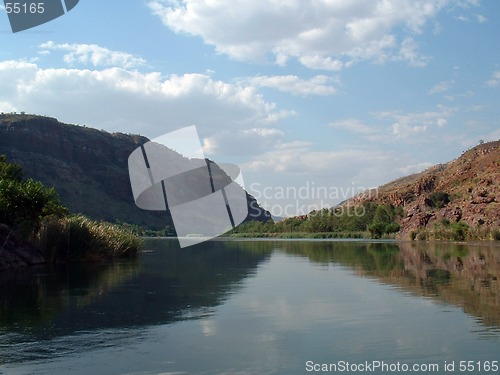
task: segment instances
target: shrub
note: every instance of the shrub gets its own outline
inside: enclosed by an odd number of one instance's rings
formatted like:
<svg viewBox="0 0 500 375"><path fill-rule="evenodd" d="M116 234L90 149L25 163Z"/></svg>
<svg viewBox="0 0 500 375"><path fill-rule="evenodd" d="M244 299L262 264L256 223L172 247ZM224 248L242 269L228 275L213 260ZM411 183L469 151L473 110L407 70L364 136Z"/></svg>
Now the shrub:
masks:
<svg viewBox="0 0 500 375"><path fill-rule="evenodd" d="M432 192L434 193L430 194L429 198L431 202L431 206L437 208L442 208L446 206L450 201L450 197L448 193L444 192Z"/></svg>
<svg viewBox="0 0 500 375"><path fill-rule="evenodd" d="M385 233L385 223L379 222L381 221L377 221L367 226L369 227L367 228L370 233L372 238L381 238L382 234Z"/></svg>
<svg viewBox="0 0 500 375"><path fill-rule="evenodd" d="M429 239L428 237L428 233L425 231L421 231L420 233L419 231L416 237L416 239L421 241L425 241Z"/></svg>
<svg viewBox="0 0 500 375"><path fill-rule="evenodd" d="M449 227L451 223L449 219L445 218L442 218L440 222L442 226L447 227Z"/></svg>
<svg viewBox="0 0 500 375"><path fill-rule="evenodd" d="M367 226L367 228L373 238L380 238L386 235L398 232L401 226L395 221L402 215L402 210L398 208L388 205L378 205L375 210L374 215L373 222Z"/></svg>
<svg viewBox="0 0 500 375"><path fill-rule="evenodd" d="M37 244L43 251L48 261L55 262L96 261L118 257L129 257L137 254L142 244L142 240L130 231L120 228L110 223L94 221L80 215L61 218L49 218L43 222L37 236Z"/></svg>
<svg viewBox="0 0 500 375"><path fill-rule="evenodd" d="M494 229L491 234L493 240L495 240L500 241L500 229Z"/></svg>
<svg viewBox="0 0 500 375"><path fill-rule="evenodd" d="M469 231L469 227L466 223L462 222L459 222L451 224L452 232L451 236L453 241L463 241L467 238Z"/></svg>
<svg viewBox="0 0 500 375"><path fill-rule="evenodd" d="M23 180L21 168L16 164L8 163L5 156L0 155L0 222L12 227L21 235L26 238L33 237L39 227L41 220L45 217L53 215L57 216L61 216L67 213L67 209L60 204L58 195L54 188L50 188L44 187L42 183L31 179Z"/></svg>

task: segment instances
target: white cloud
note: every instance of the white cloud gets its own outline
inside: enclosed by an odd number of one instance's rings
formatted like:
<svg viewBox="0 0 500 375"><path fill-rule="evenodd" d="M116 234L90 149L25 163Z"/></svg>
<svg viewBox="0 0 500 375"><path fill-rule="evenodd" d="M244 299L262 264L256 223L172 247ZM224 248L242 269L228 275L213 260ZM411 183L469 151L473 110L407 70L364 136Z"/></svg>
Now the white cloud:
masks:
<svg viewBox="0 0 500 375"><path fill-rule="evenodd" d="M284 131L274 128L251 128L245 129L223 130L203 139L203 150L208 155L218 154L219 155L237 155L241 157L260 154L271 148L285 136Z"/></svg>
<svg viewBox="0 0 500 375"><path fill-rule="evenodd" d="M196 124L202 138L214 137L227 131L232 132L234 138L240 137L251 137L242 130L254 129L254 138L279 138L279 131L266 128L294 112L277 109L275 104L264 100L255 88L220 81L203 74L171 75L163 78L159 72L145 73L118 68L109 68L101 70L77 69L45 69L32 62L20 61L1 61L0 66L0 80L2 87L0 94L0 111L20 111L57 116L61 121L84 124L107 130L142 134L152 138L181 127ZM252 148L253 144L240 142L240 152Z"/></svg>
<svg viewBox="0 0 500 375"><path fill-rule="evenodd" d="M392 134L399 138L408 138L418 134L427 132L432 127L442 127L447 124L448 120L456 111L456 109L438 105L438 110L434 111L407 113L399 111L386 111L375 113L376 117L393 121L391 126L392 130Z"/></svg>
<svg viewBox="0 0 500 375"><path fill-rule="evenodd" d="M349 67L353 64L350 62L344 63L341 59L333 59L330 57L325 57L317 55L307 55L299 58L301 64L311 69L317 69L335 71L339 71L345 67Z"/></svg>
<svg viewBox="0 0 500 375"><path fill-rule="evenodd" d="M357 119L344 119L331 122L329 125L330 126L337 129L347 130L354 133L365 134L372 134L377 130L365 124Z"/></svg>
<svg viewBox="0 0 500 375"><path fill-rule="evenodd" d="M471 7L475 7L479 6L481 0L455 0L454 3L455 6L466 9Z"/></svg>
<svg viewBox="0 0 500 375"><path fill-rule="evenodd" d="M63 57L64 61L69 64L79 63L86 65L91 65L95 67L102 66L109 66L126 68L127 69L146 65L146 62L143 58L134 56L128 53L119 51L112 51L106 48L93 44L57 44L52 41L48 41L40 45L41 53L46 53L49 51L58 50L68 52Z"/></svg>
<svg viewBox="0 0 500 375"><path fill-rule="evenodd" d="M404 123L397 122L392 125L392 130L393 128L392 134L395 135L399 137L407 137L415 133L418 133L427 131L428 127L427 125L409 125L405 123Z"/></svg>
<svg viewBox="0 0 500 375"><path fill-rule="evenodd" d="M493 73L491 79L486 82L486 84L490 87L497 87L500 83L500 71L497 71Z"/></svg>
<svg viewBox="0 0 500 375"><path fill-rule="evenodd" d="M438 93L444 92L448 90L454 85L454 81L442 81L440 82L434 86L429 90L429 94L432 95Z"/></svg>
<svg viewBox="0 0 500 375"><path fill-rule="evenodd" d="M405 38L402 43L400 48L399 55L395 58L398 60L407 61L410 66L421 67L426 66L430 60L430 58L426 56L421 55L418 51L418 46L416 42L415 42L413 38Z"/></svg>
<svg viewBox="0 0 500 375"><path fill-rule="evenodd" d="M486 23L488 19L484 16L480 14L476 14L475 16L478 22L482 24L482 23Z"/></svg>
<svg viewBox="0 0 500 375"><path fill-rule="evenodd" d="M315 145L305 142L296 141L288 143L281 143L265 152L255 156L252 160L242 165L245 176L245 184L250 187L250 193L254 195L262 205L269 209L277 215L283 214L283 210L287 210L286 215L307 213L314 207L332 206L362 191L378 186L401 176L403 168L412 163L409 157L400 153L396 154L392 151L373 148L365 144L357 147L344 147L340 149L324 151L315 150ZM286 192L290 186L297 188L302 186L305 193L300 196L280 193L284 187ZM329 191L328 196L322 196L312 192L316 187L320 191ZM271 194L264 192L265 187ZM273 190L279 193L272 194Z"/></svg>
<svg viewBox="0 0 500 375"><path fill-rule="evenodd" d="M300 96L321 95L330 95L336 93L336 89L330 84L333 80L332 78L324 75L318 75L308 80L302 79L294 75L282 75L278 76L258 76L247 79L246 81L251 85L259 87L265 87L274 88L278 90Z"/></svg>
<svg viewBox="0 0 500 375"><path fill-rule="evenodd" d="M345 179L351 178L358 173L362 174L364 170L372 168L374 165L390 159L388 153L377 150L370 150L365 147L331 151L315 151L313 145L307 142L296 141L288 143L281 143L272 149L256 157L245 165L246 169L260 171L279 172L287 174L316 176L325 175Z"/></svg>
<svg viewBox="0 0 500 375"><path fill-rule="evenodd" d="M397 168L398 171L404 176L410 175L416 173L418 173L434 165L433 163L427 162L419 162L421 163L412 164Z"/></svg>
<svg viewBox="0 0 500 375"><path fill-rule="evenodd" d="M201 37L206 43L214 46L218 52L226 54L235 59L250 61L265 61L272 55L276 64L283 65L291 58L296 58L304 65L310 68L333 70L339 70L359 60L368 60L377 62L392 61L405 61L414 66L423 66L429 60L418 53L416 41L411 37L422 33L429 22L444 7L455 1L451 0L374 0L368 2L364 0L316 0L258 1L236 0L203 1L199 0L149 0L148 4L154 14L160 17L166 26L175 32Z"/></svg>
<svg viewBox="0 0 500 375"><path fill-rule="evenodd" d="M365 139L370 141L384 144L393 142L395 138L401 141L405 140L411 142L417 140L416 136L424 134L431 130L446 126L450 117L457 111L457 109L438 105L436 111L414 112L406 112L399 110L380 111L372 114L374 118L373 123L369 125L355 118L351 118L333 121L328 125L333 128L344 130L361 135Z"/></svg>
<svg viewBox="0 0 500 375"><path fill-rule="evenodd" d="M470 21L469 18L463 15L460 15L456 17L457 20L463 22L468 22Z"/></svg>

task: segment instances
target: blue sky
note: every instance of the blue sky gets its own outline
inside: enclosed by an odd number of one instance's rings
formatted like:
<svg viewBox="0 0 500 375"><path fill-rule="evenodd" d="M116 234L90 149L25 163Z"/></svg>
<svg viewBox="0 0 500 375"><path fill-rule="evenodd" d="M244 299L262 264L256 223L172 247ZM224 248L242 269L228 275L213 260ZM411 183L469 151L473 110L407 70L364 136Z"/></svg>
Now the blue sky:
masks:
<svg viewBox="0 0 500 375"><path fill-rule="evenodd" d="M184 126L197 125L206 155L216 161L238 163L242 168L247 190L276 215L286 216L337 203L353 193L452 159L481 140L500 139L500 2L493 0L291 0L271 1L223 0L211 1L189 0L81 0L77 7L62 17L38 27L12 34L4 8L0 9L0 112L21 111L51 116L68 123L83 124L112 132L137 133L153 138Z"/></svg>

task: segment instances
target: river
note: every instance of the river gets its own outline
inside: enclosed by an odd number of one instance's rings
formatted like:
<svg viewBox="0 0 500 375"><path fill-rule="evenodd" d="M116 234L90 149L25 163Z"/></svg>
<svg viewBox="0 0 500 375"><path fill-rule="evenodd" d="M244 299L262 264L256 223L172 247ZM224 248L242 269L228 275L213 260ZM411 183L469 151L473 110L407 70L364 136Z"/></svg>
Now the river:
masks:
<svg viewBox="0 0 500 375"><path fill-rule="evenodd" d="M0 374L11 375L29 374L110 375L238 374L378 373L419 373L498 374L500 363L500 246L494 243L464 244L318 240L215 240L181 250L174 239L150 239L145 242L143 254L136 260L123 260L108 264L65 265L36 267L0 274Z"/></svg>

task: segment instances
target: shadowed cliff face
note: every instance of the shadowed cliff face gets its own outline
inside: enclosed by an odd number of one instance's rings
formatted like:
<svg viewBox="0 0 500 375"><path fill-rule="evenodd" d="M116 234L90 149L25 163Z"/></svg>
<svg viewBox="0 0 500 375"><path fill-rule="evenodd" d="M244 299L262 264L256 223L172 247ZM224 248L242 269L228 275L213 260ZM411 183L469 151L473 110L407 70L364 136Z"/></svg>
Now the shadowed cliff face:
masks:
<svg viewBox="0 0 500 375"><path fill-rule="evenodd" d="M173 227L169 211L144 211L135 206L128 173L128 158L132 151L150 140L138 135L128 135L120 133L109 133L86 127L63 124L52 118L27 115L0 115L0 154L6 154L10 161L18 163L22 166L25 176L42 181L46 185L55 187L60 195L62 203L75 213L82 213L94 219L113 221L117 220L146 227L152 229L160 229L166 226ZM267 220L268 216L264 210L255 213L256 202L248 195L249 209L252 208L252 219ZM220 175L220 180L229 177Z"/></svg>

